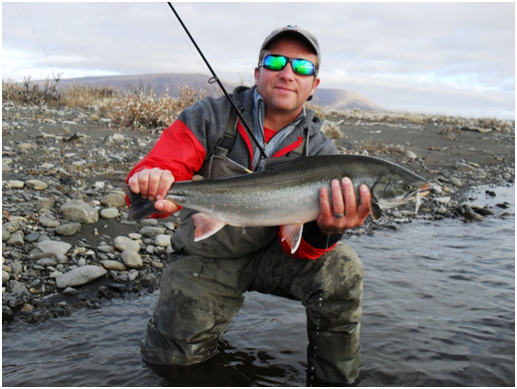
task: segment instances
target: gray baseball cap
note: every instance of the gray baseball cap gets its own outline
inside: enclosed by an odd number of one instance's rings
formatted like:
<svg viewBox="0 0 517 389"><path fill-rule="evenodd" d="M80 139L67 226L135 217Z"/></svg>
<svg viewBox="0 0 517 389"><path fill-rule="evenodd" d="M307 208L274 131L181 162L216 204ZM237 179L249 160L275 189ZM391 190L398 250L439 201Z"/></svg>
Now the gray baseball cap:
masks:
<svg viewBox="0 0 517 389"><path fill-rule="evenodd" d="M260 51L261 52L266 49L267 49L271 42L283 34L297 34L310 44L314 50L317 56L318 60L318 64L321 63L320 50L318 42L316 38L312 34L307 31L302 29L297 26L287 25L287 26L276 29L266 38L261 46Z"/></svg>

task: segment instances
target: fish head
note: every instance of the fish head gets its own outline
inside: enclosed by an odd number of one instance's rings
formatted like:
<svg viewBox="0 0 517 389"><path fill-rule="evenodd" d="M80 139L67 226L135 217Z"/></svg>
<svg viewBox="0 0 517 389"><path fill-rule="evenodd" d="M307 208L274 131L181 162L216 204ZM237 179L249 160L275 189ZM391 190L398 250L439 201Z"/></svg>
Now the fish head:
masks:
<svg viewBox="0 0 517 389"><path fill-rule="evenodd" d="M410 171L401 170L401 171L390 172L379 177L371 189L372 201L373 205L379 210L393 208L401 205L413 199L419 204L419 199L432 191L432 185L424 178Z"/></svg>

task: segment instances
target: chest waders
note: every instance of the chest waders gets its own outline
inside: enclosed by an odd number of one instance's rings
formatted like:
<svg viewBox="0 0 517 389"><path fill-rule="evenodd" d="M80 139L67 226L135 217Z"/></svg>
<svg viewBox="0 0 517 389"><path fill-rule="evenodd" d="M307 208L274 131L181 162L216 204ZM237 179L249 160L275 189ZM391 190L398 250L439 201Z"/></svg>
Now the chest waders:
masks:
<svg viewBox="0 0 517 389"><path fill-rule="evenodd" d="M301 301L307 312L307 330L309 342L307 349L307 385L326 383L351 384L358 379L360 360L359 337L362 308L362 264L353 249L344 244L338 244L336 248L314 261L292 258L283 252L277 238L277 227L257 229L227 226L216 234L224 234L217 241L203 240L201 245L191 246L184 243L192 238L188 235L180 236L181 231L175 232L172 242L177 252L172 254L162 274L160 284L160 295L152 318L148 324L145 337L141 343L142 357L151 365L169 365L168 370L187 371L186 366L206 361L217 354L219 339L243 304L243 292L256 291ZM223 137L198 173L208 178L250 173L248 169L228 158L236 139L236 115L230 115ZM292 154L298 156L307 154L308 144L306 139ZM219 375L225 375L225 369L233 369L222 364L218 367ZM183 220L187 224L191 219L188 209ZM228 253L224 258L217 255L220 251ZM191 385L197 386L194 380Z"/></svg>

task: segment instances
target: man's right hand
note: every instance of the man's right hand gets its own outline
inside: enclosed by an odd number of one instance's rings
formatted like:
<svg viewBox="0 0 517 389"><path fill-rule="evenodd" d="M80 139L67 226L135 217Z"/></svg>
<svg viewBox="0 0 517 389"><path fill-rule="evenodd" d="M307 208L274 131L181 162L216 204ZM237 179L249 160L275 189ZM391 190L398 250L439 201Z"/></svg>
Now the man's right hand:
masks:
<svg viewBox="0 0 517 389"><path fill-rule="evenodd" d="M133 193L139 193L142 197L155 202L154 206L158 213L163 214L170 214L178 211L179 207L177 204L170 200L166 199L167 194L175 180L174 177L170 171L157 168L151 169L144 169L131 176L128 181L128 185Z"/></svg>

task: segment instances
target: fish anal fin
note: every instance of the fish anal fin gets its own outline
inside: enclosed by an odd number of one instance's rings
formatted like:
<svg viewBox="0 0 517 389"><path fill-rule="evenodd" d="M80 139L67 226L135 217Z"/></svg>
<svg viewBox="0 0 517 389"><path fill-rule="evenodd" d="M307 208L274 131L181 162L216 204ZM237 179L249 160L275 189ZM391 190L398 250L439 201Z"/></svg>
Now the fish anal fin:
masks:
<svg viewBox="0 0 517 389"><path fill-rule="evenodd" d="M373 220L375 221L379 219L381 217L382 213L382 212L378 204L372 200L370 204L370 215L371 215Z"/></svg>
<svg viewBox="0 0 517 389"><path fill-rule="evenodd" d="M303 229L303 223L298 223L296 224L292 224L284 225L280 226L280 232L283 240L285 240L290 248L293 254L298 248L301 241Z"/></svg>
<svg viewBox="0 0 517 389"><path fill-rule="evenodd" d="M207 238L214 234L224 227L227 224L223 222L206 214L202 213L197 213L191 216L195 226L194 237L194 241L196 242Z"/></svg>

